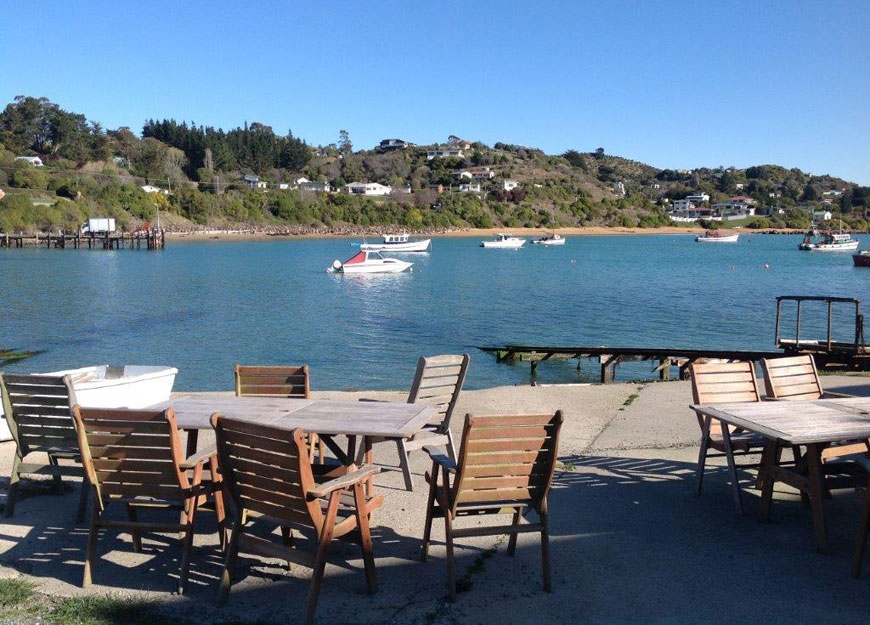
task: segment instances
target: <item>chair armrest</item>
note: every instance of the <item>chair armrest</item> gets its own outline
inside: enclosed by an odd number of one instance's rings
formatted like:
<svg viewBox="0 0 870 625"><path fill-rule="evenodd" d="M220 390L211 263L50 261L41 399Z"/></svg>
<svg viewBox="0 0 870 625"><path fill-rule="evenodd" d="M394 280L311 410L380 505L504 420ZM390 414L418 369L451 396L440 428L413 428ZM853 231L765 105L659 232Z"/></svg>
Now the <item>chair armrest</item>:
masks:
<svg viewBox="0 0 870 625"><path fill-rule="evenodd" d="M447 471L456 471L456 464L449 456L445 447L441 446L424 446L423 449L430 457L434 462L442 467Z"/></svg>
<svg viewBox="0 0 870 625"><path fill-rule="evenodd" d="M358 401L363 402L370 402L385 403L385 400L381 400L370 398L359 398Z"/></svg>
<svg viewBox="0 0 870 625"><path fill-rule="evenodd" d="M365 480L381 471L380 468L373 465L364 465L357 470L318 485L314 488L308 491L306 496L309 501L316 499L325 497L334 491L347 488Z"/></svg>
<svg viewBox="0 0 870 625"><path fill-rule="evenodd" d="M213 445L200 451L189 457L181 463L180 468L183 469L194 469L199 464L203 463L216 455L216 447Z"/></svg>

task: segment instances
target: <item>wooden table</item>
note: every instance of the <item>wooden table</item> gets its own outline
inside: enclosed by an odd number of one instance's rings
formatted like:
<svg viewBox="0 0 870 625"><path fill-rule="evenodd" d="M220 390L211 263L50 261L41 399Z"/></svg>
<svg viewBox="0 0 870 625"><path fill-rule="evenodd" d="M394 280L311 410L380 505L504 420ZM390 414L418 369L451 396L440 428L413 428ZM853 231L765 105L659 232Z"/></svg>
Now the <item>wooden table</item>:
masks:
<svg viewBox="0 0 870 625"><path fill-rule="evenodd" d="M811 506L817 549L821 552L827 552L827 544L823 504L824 480L821 452L827 445L870 438L870 397L824 399L812 401L772 401L694 405L693 409L706 416L757 433L769 441L771 446L764 455L764 462L761 468L763 483L759 519L769 520L773 492L774 480L780 480L808 494ZM781 448L805 446L806 472L792 466L780 465L778 461Z"/></svg>
<svg viewBox="0 0 870 625"><path fill-rule="evenodd" d="M173 407L179 428L188 431L188 455L196 450L198 430L211 429L210 416L216 412L234 418L291 430L301 428L307 432L316 432L342 463L348 465L352 464L355 458L357 438L361 438L368 452L371 438L397 439L410 437L419 431L436 411L434 407L418 404L391 402L371 402L263 397L197 394L193 395L180 395L150 407L161 409ZM338 435L347 436L349 443L346 450L339 446L333 438Z"/></svg>

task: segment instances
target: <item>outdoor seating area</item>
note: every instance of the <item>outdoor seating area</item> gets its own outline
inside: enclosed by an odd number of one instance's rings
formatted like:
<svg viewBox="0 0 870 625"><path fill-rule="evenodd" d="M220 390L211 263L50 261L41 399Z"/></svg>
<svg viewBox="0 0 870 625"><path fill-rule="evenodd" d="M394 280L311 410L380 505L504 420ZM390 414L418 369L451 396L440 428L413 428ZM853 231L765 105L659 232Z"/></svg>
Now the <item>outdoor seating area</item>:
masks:
<svg viewBox="0 0 870 625"><path fill-rule="evenodd" d="M714 383L699 380L658 383L462 390L451 396L454 456L443 442L411 455L395 444L443 421L436 405L409 403L409 392L308 391L308 398L238 396L234 393L178 393L146 410L67 408L75 415L81 460L93 494L91 528L76 521L80 497L77 484L50 491L27 479L20 485L15 509L0 531L0 572L25 575L54 594L122 592L144 597L193 622L485 622L561 621L567 613L592 622L688 620L707 623L695 586L704 579L704 602L727 600L734 580L752 574L756 606L788 615L799 592L808 603L793 618L840 622L860 618L870 607L869 579L859 579L870 507L867 471L853 473L853 488L826 488L825 464L842 462L841 454L825 453L840 441L857 451L869 435L870 383L862 377L821 378L820 389L842 391L833 399L773 400L762 373L750 383L743 367L711 366L719 377ZM761 446L746 447L746 463L729 463L742 435L760 436ZM304 434L318 431L330 463L322 470ZM0 444L0 469L8 476L15 461L15 441ZM818 431L829 418L838 429L808 436L807 418ZM740 398L711 388L748 384ZM801 434L788 438L788 424L804 418ZM713 568L708 556L730 553ZM153 507L172 504L162 517ZM117 478L138 471L138 481ZM848 461L866 467L859 454ZM133 438L139 451L124 448ZM703 496L695 496L702 476ZM736 500L745 514L734 514Z"/></svg>

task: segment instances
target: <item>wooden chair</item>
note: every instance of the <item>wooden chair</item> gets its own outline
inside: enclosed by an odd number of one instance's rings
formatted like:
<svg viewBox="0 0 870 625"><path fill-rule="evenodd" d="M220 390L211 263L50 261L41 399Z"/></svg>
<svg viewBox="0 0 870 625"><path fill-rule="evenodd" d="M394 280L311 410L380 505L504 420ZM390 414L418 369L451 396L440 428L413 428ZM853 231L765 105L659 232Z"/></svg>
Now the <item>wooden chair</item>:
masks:
<svg viewBox="0 0 870 625"><path fill-rule="evenodd" d="M367 498L363 483L379 470L370 465L321 484L315 483L303 432L298 428L291 433L265 425L231 419L215 413L212 418L220 464L226 490L234 505L234 521L218 595L218 604L225 603L229 594L232 574L239 551L285 560L313 568L313 575L308 595L306 622L313 623L329 546L333 538L345 537L356 530L362 547L368 590L373 593L377 587L369 523L371 512L383 503L383 495ZM256 536L247 522L254 515L281 527L284 545ZM317 543L316 554L290 547L293 528L312 533Z"/></svg>
<svg viewBox="0 0 870 625"><path fill-rule="evenodd" d="M856 461L861 464L868 477L863 488L858 490L862 492L862 501L861 514L859 522L859 526L855 549L853 554L852 571L852 576L857 579L860 578L866 543L868 532L870 532L870 459L863 457L859 457Z"/></svg>
<svg viewBox="0 0 870 625"><path fill-rule="evenodd" d="M406 490L413 491L413 483L409 460L411 451L418 450L430 445L445 445L450 458L455 461L456 457L455 443L450 428L450 422L465 379L470 359L468 354L462 355L442 355L419 358L414 380L407 401L436 407L437 411L421 431L409 438L396 440L399 460L404 477Z"/></svg>
<svg viewBox="0 0 870 625"><path fill-rule="evenodd" d="M553 414L506 416L466 416L458 461L454 461L443 453L443 448L425 447L433 461L431 473L426 476L430 483L421 558L427 560L433 517L444 516L447 558L448 590L451 602L456 599L456 587L453 539L468 536L510 534L508 554L514 556L518 533L539 532L541 536L543 585L547 593L551 591L548 508L547 497L554 473L557 456L559 434L563 420L562 411ZM476 524L472 527L458 528L453 525L459 517L479 514L513 514L511 525L488 526ZM522 517L527 507L538 513L538 523L529 523Z"/></svg>
<svg viewBox="0 0 870 625"><path fill-rule="evenodd" d="M310 398L310 378L308 365L274 366L251 366L236 364L234 369L235 377L235 396L277 396L293 398ZM317 447L321 464L324 458L324 448L316 433L309 433L308 438L312 457Z"/></svg>
<svg viewBox="0 0 870 625"><path fill-rule="evenodd" d="M759 402L760 398L753 363L748 361L726 363L694 363L690 366L694 404L707 404L741 402ZM739 513L743 513L741 495L736 468L735 455L745 455L762 452L767 448L767 443L762 436L732 427L725 427L722 422L696 413L702 434L696 476L696 494L701 495L706 458L711 455L726 456L736 508ZM716 450L717 454L709 454L710 449ZM758 466L756 462L750 466Z"/></svg>
<svg viewBox="0 0 870 625"><path fill-rule="evenodd" d="M10 479L10 485L5 513L7 517L12 516L16 505L21 477L25 475L52 475L56 489L60 488L63 476L83 477L76 522L83 522L89 489L81 462L79 447L72 415L72 406L75 402L75 393L69 376L30 375L6 373L0 376L0 386L5 417L16 447ZM35 462L44 453L45 461Z"/></svg>
<svg viewBox="0 0 870 625"><path fill-rule="evenodd" d="M767 397L775 400L792 401L850 397L850 395L823 390L812 354L761 360ZM821 451L822 462L826 464L825 471L826 475L835 475L840 474L839 478L826 479L826 488L851 488L855 486L855 476L867 473L862 464L854 462L856 454L867 454L870 449L870 441L864 440L830 446Z"/></svg>
<svg viewBox="0 0 870 625"><path fill-rule="evenodd" d="M178 587L179 594L186 590L196 514L210 493L214 495L220 534L223 535L223 503L219 482L203 482L203 473L207 463L213 479L217 476L216 453L213 449L185 460L173 411L86 408L74 405L73 412L77 427L83 463L93 490L92 514L83 575L83 587L90 587L100 528L124 530L131 532L134 551L141 551L141 531L146 530L158 532L180 532L183 551ZM139 520L138 510L154 508L182 508L180 522L163 522ZM127 520L110 519L107 510L122 507L126 507Z"/></svg>

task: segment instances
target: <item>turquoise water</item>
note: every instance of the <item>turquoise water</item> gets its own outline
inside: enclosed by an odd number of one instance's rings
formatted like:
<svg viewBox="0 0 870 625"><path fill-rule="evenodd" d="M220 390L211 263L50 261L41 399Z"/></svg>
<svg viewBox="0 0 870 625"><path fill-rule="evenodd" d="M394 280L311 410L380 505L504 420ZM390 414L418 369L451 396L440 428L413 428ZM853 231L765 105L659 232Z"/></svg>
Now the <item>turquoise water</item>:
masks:
<svg viewBox="0 0 870 625"><path fill-rule="evenodd" d="M473 356L467 384L471 388L530 382L528 363L504 365L475 347L510 343L596 346L773 349L777 295L830 295L867 298L870 270L853 267L850 255L798 252L799 235L742 235L739 244L696 244L691 236L648 236L569 237L565 246L531 246L518 250L482 249L477 238L434 238L431 253L402 256L415 262L412 273L366 276L331 275L325 271L335 258L345 260L355 252L351 239L171 242L163 252L23 249L0 250L0 289L3 311L1 347L44 351L9 370L49 371L103 363L169 365L179 368L175 390L231 390L233 364L309 363L314 389L408 389L418 355L467 351ZM542 363L536 376L539 384L597 380L597 363ZM621 366L618 379L652 377L650 362Z"/></svg>

